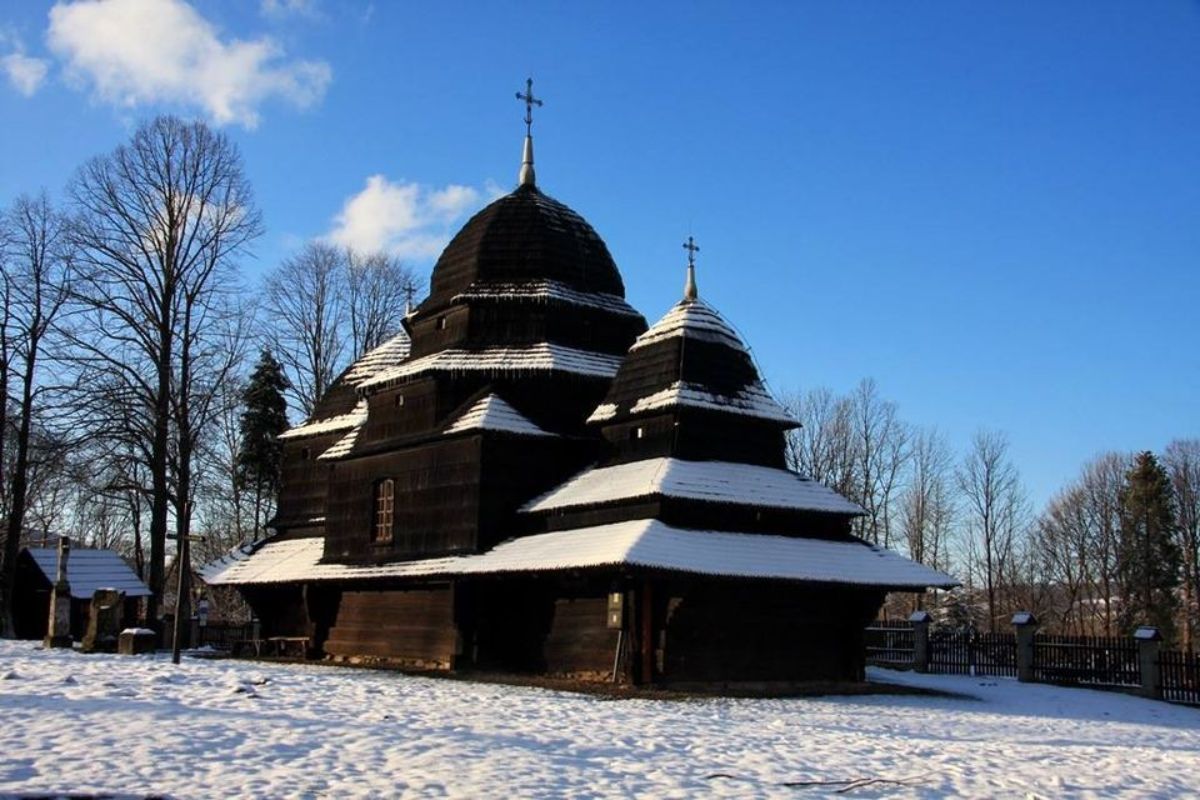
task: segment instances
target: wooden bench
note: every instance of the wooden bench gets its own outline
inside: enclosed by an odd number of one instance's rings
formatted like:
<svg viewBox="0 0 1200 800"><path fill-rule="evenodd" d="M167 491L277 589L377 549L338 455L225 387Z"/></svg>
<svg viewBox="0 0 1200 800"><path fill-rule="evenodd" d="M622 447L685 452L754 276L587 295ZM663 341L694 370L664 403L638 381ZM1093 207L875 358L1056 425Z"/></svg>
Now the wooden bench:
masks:
<svg viewBox="0 0 1200 800"><path fill-rule="evenodd" d="M273 655L280 657L288 656L290 651L298 649L298 658L306 658L309 649L310 639L306 636L273 636L266 639L269 649Z"/></svg>

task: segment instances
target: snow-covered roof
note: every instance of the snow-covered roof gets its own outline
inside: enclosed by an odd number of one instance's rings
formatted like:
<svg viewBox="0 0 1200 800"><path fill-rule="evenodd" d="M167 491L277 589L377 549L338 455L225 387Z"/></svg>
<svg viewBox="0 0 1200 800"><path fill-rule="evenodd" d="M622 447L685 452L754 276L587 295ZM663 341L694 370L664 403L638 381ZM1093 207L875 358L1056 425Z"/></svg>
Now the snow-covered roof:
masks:
<svg viewBox="0 0 1200 800"><path fill-rule="evenodd" d="M617 566L630 566L714 576L787 580L882 587L895 589L948 588L958 584L954 579L886 549L864 543L779 536L679 529L657 520L636 520L567 531L553 532L510 540L485 553L365 566L321 563L323 540L317 537L270 542L253 554L204 573L208 583L245 585L311 581L537 572Z"/></svg>
<svg viewBox="0 0 1200 800"><path fill-rule="evenodd" d="M678 336L723 344L733 349L745 352L746 348L740 337L730 324L725 321L717 311L699 299L679 302L663 317L636 339L630 350L631 352L659 341Z"/></svg>
<svg viewBox="0 0 1200 800"><path fill-rule="evenodd" d="M623 357L543 342L524 347L505 347L470 350L451 348L382 371L374 377L359 384L359 388L375 388L412 375L431 371L454 372L482 371L515 373L537 371L558 371L590 376L611 378L616 372Z"/></svg>
<svg viewBox="0 0 1200 800"><path fill-rule="evenodd" d="M377 374L382 370L402 363L409 355L411 344L408 334L402 330L395 335L361 357L344 373L342 379L355 386Z"/></svg>
<svg viewBox="0 0 1200 800"><path fill-rule="evenodd" d="M531 436L555 436L540 427L523 415L507 402L495 394L488 394L473 405L457 418L445 429L444 433L455 433L478 430L486 430Z"/></svg>
<svg viewBox="0 0 1200 800"><path fill-rule="evenodd" d="M627 316L640 316L639 312L618 295L604 293L579 291L559 281L542 279L518 283L492 282L472 284L466 291L454 296L453 301L482 299L493 300L514 300L536 302L553 302L600 309Z"/></svg>
<svg viewBox="0 0 1200 800"><path fill-rule="evenodd" d="M118 554L110 550L100 549L73 548L70 552L67 564L67 579L70 585L71 597L78 599L91 599L97 589L115 589L124 593L128 597L150 596L151 592L134 571ZM52 583L56 580L58 568L58 548L30 548L26 549L43 575Z"/></svg>
<svg viewBox="0 0 1200 800"><path fill-rule="evenodd" d="M360 400L351 412L293 427L279 436L281 440L299 439L350 430L362 425L367 420L367 400Z"/></svg>
<svg viewBox="0 0 1200 800"><path fill-rule="evenodd" d="M363 428L363 424L360 423L351 429L331 446L318 456L316 460L325 461L336 460L345 456L351 452Z"/></svg>
<svg viewBox="0 0 1200 800"><path fill-rule="evenodd" d="M853 514L864 514L861 507L820 483L787 470L740 463L713 461L689 461L675 458L659 457L606 467L590 467L555 489L527 503L521 510L525 512L541 512L655 496L689 499L720 503L784 509Z"/></svg>
<svg viewBox="0 0 1200 800"><path fill-rule="evenodd" d="M713 392L700 385L677 381L667 388L636 400L628 410L633 414L680 406L708 409L792 424L798 424L774 398L759 380L745 386L734 395L726 395ZM588 422L600 422L616 417L617 404L607 403L599 406L589 418Z"/></svg>

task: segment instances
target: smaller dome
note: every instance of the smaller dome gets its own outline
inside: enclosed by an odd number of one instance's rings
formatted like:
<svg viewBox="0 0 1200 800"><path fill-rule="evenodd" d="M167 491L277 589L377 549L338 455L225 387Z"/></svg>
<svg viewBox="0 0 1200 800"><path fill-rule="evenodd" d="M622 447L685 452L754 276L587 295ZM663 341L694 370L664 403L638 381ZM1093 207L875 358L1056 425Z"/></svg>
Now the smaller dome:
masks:
<svg viewBox="0 0 1200 800"><path fill-rule="evenodd" d="M706 410L777 424L785 428L799 425L772 396L763 384L749 351L736 331L715 309L699 299L685 299L677 304L662 318L636 339L616 376L606 399L589 418L589 422L607 424L632 417L681 407Z"/></svg>

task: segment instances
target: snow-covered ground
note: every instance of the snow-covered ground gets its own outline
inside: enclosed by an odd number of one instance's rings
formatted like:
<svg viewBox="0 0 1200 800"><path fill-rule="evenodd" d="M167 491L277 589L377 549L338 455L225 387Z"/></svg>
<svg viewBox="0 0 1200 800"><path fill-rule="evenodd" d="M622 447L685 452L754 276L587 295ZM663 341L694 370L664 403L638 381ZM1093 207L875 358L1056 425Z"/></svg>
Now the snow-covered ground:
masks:
<svg viewBox="0 0 1200 800"><path fill-rule="evenodd" d="M881 778L905 783L855 785L846 795L858 797L1050 797L1091 796L1184 797L1200 791L1200 711L1111 693L1020 684L1010 680L873 672L873 678L952 691L971 698L892 695L790 699L613 700L544 690L431 679L332 667L186 659L179 668L163 657L94 656L41 650L33 643L0 642L0 794L47 791L161 793L179 797L261 796L582 797L809 796L830 794L846 784L790 788L787 783Z"/></svg>

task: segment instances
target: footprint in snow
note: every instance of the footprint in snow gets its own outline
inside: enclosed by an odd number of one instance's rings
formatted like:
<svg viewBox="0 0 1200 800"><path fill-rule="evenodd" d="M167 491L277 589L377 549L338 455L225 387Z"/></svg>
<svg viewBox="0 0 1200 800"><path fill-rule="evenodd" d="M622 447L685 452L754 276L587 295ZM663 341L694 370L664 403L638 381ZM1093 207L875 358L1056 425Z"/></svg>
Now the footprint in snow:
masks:
<svg viewBox="0 0 1200 800"><path fill-rule="evenodd" d="M63 678L62 683L65 685L75 685L79 683L75 677L71 675L68 675Z"/></svg>
<svg viewBox="0 0 1200 800"><path fill-rule="evenodd" d="M0 678L0 679L5 680L17 680L22 678L17 672L11 670L4 673Z"/></svg>

